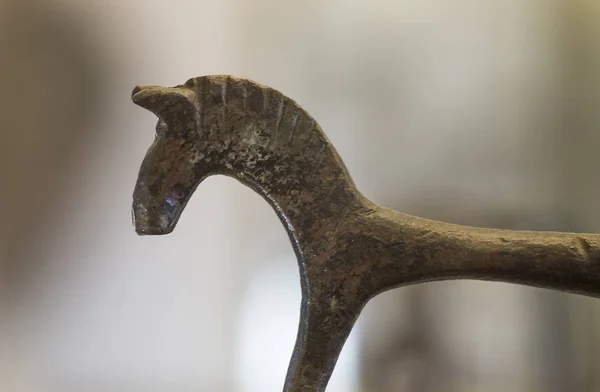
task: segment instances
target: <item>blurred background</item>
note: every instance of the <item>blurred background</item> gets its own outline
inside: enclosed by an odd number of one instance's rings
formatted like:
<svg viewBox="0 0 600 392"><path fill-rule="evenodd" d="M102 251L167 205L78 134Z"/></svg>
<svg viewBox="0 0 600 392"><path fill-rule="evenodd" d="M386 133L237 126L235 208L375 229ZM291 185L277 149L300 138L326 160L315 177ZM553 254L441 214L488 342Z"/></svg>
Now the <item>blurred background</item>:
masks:
<svg viewBox="0 0 600 392"><path fill-rule="evenodd" d="M177 85L194 76L223 73L249 78L278 89L304 106L321 124L347 164L359 188L375 202L411 214L463 224L515 229L600 232L598 165L596 157L600 143L600 3L596 0L359 0L283 1L271 0L105 0L0 0L0 390L22 392L280 391L296 335L300 297L298 271L292 248L276 215L261 198L230 178L212 177L199 188L174 233L165 237L137 237L130 222L130 202L139 164L153 139L155 117L130 103L130 92L136 84ZM368 304L346 346L327 392L600 391L600 302L593 299L507 284L462 281L428 284L389 291Z"/></svg>

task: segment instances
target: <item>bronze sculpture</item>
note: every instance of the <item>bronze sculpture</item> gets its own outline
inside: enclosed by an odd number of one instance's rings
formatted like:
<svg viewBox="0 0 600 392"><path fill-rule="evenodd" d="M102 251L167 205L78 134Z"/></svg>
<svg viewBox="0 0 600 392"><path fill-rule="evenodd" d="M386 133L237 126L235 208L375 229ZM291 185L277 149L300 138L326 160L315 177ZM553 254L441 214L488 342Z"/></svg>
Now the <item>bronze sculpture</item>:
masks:
<svg viewBox="0 0 600 392"><path fill-rule="evenodd" d="M133 102L159 116L155 140L142 163L133 198L133 214L136 231L142 235L168 234L173 230L187 202L199 184L209 176L219 174L234 177L260 194L275 210L287 231L298 259L302 291L301 318L297 339L284 388L286 392L324 391L345 341L365 304L376 295L396 287L423 282L453 279L473 279L508 282L600 297L600 235L498 230L461 226L414 217L376 205L357 190L342 160L316 121L294 101L273 89L248 80L225 75L195 77L176 87L135 87L132 96Z"/></svg>

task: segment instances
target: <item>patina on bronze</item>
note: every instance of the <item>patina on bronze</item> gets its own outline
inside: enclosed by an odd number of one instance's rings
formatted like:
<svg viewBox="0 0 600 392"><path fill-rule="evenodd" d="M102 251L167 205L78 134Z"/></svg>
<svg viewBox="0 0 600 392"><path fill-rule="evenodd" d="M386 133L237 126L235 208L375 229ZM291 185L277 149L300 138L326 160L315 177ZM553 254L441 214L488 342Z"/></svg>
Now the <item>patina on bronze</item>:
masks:
<svg viewBox="0 0 600 392"><path fill-rule="evenodd" d="M220 174L235 178L260 194L275 210L288 233L297 257L300 270L302 293L300 326L284 389L288 392L324 391L345 341L365 304L373 297L387 290L416 283L452 279L471 279L508 282L600 297L600 236L568 233L495 230L462 226L414 217L376 205L358 191L340 157L316 121L294 101L273 89L248 80L222 75L195 77L176 87L136 87L131 97L136 104L153 112L159 118L154 141L142 163L133 197L134 222L137 233L158 235L171 233L195 188L208 176Z"/></svg>

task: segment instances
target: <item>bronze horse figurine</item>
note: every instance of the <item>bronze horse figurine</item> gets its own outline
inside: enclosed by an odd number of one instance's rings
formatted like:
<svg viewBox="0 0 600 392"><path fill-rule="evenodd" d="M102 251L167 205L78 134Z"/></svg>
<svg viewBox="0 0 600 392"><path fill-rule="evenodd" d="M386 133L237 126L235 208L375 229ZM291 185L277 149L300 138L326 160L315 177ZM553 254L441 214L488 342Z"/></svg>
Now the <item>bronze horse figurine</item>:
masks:
<svg viewBox="0 0 600 392"><path fill-rule="evenodd" d="M284 388L285 392L324 392L346 339L365 304L373 297L387 290L416 283L454 279L472 279L507 282L600 297L600 236L552 232L513 231L469 227L419 218L376 205L359 192L342 160L316 121L294 101L273 89L248 80L225 75L213 75L193 78L176 87L135 87L131 98L136 104L153 112L158 118L155 140L143 160L133 197L133 212L135 229L139 235L162 235L171 233L196 187L208 176L220 174L235 178L258 193L273 207L287 231L298 260L302 291L300 326Z"/></svg>

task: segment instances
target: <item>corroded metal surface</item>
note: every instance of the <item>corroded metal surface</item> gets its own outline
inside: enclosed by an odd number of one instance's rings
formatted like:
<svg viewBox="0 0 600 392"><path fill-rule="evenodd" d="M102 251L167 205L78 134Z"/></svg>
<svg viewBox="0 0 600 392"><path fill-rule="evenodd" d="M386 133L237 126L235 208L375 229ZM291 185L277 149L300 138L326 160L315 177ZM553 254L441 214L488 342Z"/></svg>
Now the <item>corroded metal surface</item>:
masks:
<svg viewBox="0 0 600 392"><path fill-rule="evenodd" d="M284 388L286 392L324 391L342 348L360 312L369 299L389 289L422 282L453 279L473 279L508 282L600 297L600 236L568 233L512 231L468 227L414 217L379 206L370 201L357 190L342 160L316 121L294 101L275 90L248 80L222 75L196 77L177 87L135 87L132 97L134 102L156 114L159 118L155 140L142 163L133 198L134 225L138 234L167 234L172 231L194 190L208 176L220 174L236 178L263 196L276 211L287 231L298 259L302 290L301 319L296 343Z"/></svg>

